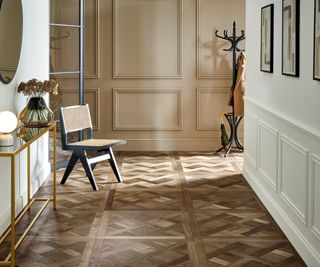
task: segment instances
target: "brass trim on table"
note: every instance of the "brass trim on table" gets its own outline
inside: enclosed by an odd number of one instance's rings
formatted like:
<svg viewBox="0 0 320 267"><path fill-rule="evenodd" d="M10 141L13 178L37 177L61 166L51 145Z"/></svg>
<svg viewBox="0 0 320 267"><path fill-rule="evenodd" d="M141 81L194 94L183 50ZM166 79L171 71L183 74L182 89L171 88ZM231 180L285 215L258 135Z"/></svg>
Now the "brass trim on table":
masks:
<svg viewBox="0 0 320 267"><path fill-rule="evenodd" d="M42 127L43 131L41 131L41 133L36 135L29 140L23 144L18 148L15 150L11 152L0 152L0 157L8 157L14 155L16 155L26 148L35 141L51 130L56 129L56 123L54 122L45 127Z"/></svg>
<svg viewBox="0 0 320 267"><path fill-rule="evenodd" d="M15 266L15 251L21 244L35 223L51 200L53 203L53 209L56 209L56 123L54 122L45 128L39 133L23 144L15 150L11 152L0 152L0 157L9 157L11 162L11 222L10 226L0 238L0 246L11 233L10 246L10 252L4 261L0 261L0 266ZM30 165L31 159L30 146L33 142L37 140L45 134L52 130L53 132L53 198L31 198L31 172ZM19 214L16 219L15 212L15 156L27 148L27 204L24 208ZM15 242L15 228L17 224L36 201L43 201L45 202L22 234L20 238Z"/></svg>

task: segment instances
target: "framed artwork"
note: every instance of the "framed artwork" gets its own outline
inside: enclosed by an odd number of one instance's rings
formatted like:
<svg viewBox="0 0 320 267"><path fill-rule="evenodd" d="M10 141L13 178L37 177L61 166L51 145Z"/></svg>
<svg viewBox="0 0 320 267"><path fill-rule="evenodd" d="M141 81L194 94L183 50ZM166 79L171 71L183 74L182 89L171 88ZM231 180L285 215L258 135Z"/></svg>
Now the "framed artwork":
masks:
<svg viewBox="0 0 320 267"><path fill-rule="evenodd" d="M271 4L261 8L261 29L260 52L260 70L266 72L273 73L273 43L274 21L274 6L275 5Z"/></svg>
<svg viewBox="0 0 320 267"><path fill-rule="evenodd" d="M314 11L314 44L313 63L313 79L316 80L320 80L320 0L315 0Z"/></svg>
<svg viewBox="0 0 320 267"><path fill-rule="evenodd" d="M300 4L300 0L282 0L282 74L292 76L299 77L299 25L300 9L299 11Z"/></svg>

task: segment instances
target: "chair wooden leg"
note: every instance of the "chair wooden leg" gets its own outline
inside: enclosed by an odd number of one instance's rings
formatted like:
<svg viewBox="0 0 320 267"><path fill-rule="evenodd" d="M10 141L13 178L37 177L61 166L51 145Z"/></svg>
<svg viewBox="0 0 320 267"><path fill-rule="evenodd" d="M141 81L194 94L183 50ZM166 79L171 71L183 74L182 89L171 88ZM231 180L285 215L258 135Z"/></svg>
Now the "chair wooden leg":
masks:
<svg viewBox="0 0 320 267"><path fill-rule="evenodd" d="M108 160L113 171L118 181L118 182L122 182L122 178L116 162L116 160L114 156L112 148L110 147L107 151L107 152L110 156L110 160L109 158Z"/></svg>
<svg viewBox="0 0 320 267"><path fill-rule="evenodd" d="M100 155L104 154L104 151L96 151L94 155L94 157L100 156ZM94 163L90 165L92 166L91 167L92 171L94 170L97 164L98 163Z"/></svg>
<svg viewBox="0 0 320 267"><path fill-rule="evenodd" d="M77 162L79 158L74 152L73 152L69 161L66 169L62 179L60 183L64 185L67 180L69 176Z"/></svg>
<svg viewBox="0 0 320 267"><path fill-rule="evenodd" d="M93 189L93 190L97 191L98 189L95 179L93 174L92 169L87 157L86 156L85 152L81 155L79 155L80 160L84 168L88 178L89 178L89 180Z"/></svg>

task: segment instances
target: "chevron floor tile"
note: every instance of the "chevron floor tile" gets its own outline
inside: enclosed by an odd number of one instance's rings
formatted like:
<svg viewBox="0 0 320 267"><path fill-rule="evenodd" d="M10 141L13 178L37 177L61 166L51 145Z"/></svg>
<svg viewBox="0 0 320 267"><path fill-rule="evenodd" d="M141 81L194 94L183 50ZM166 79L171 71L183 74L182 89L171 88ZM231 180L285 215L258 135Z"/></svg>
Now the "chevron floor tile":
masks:
<svg viewBox="0 0 320 267"><path fill-rule="evenodd" d="M190 208L194 209L207 210L214 210L218 209L227 210L260 210L259 202L255 198L254 192L248 191L240 191L236 190L232 191L222 190L217 191L210 192L206 191L191 191L190 193L192 201L192 205Z"/></svg>
<svg viewBox="0 0 320 267"><path fill-rule="evenodd" d="M146 212L142 211L136 212L137 211L110 212L108 211L103 213L103 222L101 223L100 232L99 232L101 236L136 236L149 238L156 237L166 237L166 238L174 236L174 238L184 239L185 238L183 226L182 222L183 218L179 212L171 211L152 211Z"/></svg>
<svg viewBox="0 0 320 267"><path fill-rule="evenodd" d="M179 177L176 173L172 171L168 173L144 173L142 174L138 172L137 173L131 172L123 172L122 174L124 182L116 186L119 190L121 188L141 191L150 189L154 189L158 190L159 189L168 190L173 189L177 189L179 185Z"/></svg>
<svg viewBox="0 0 320 267"><path fill-rule="evenodd" d="M89 235L92 225L96 215L96 212L92 211L89 209L85 210L69 209L60 209L59 208L55 211L48 209L44 210L43 214L37 221L33 228L31 229L30 234L31 235L43 237L85 237Z"/></svg>
<svg viewBox="0 0 320 267"><path fill-rule="evenodd" d="M290 244L286 241L268 240L236 240L238 239L230 240L223 240L205 239L202 241L205 248L206 254L208 261L208 266L248 266L269 266L267 267L279 266L290 267L301 266L294 250Z"/></svg>
<svg viewBox="0 0 320 267"><path fill-rule="evenodd" d="M83 240L69 239L60 240L54 239L39 239L36 237L29 237L26 238L17 252L17 256L18 260L17 265L20 266L35 266L39 267L52 266L65 266L76 267L80 265L83 253L87 243Z"/></svg>
<svg viewBox="0 0 320 267"><path fill-rule="evenodd" d="M206 178L210 176L210 174L208 174L208 176L205 175L196 179L186 181L185 187L190 189L191 190L207 190L205 189L211 190L209 191L214 190L225 189L229 191L250 191L248 185L244 179L242 179L240 174L233 175L229 176L224 174L224 176L221 176L221 172L217 177L218 178Z"/></svg>
<svg viewBox="0 0 320 267"><path fill-rule="evenodd" d="M139 210L143 209L154 210L179 210L181 206L182 197L181 192L177 191L132 191L116 190L110 192L114 192L113 200L109 202L113 204L109 208L107 204L106 209L119 210Z"/></svg>
<svg viewBox="0 0 320 267"><path fill-rule="evenodd" d="M302 260L268 213L241 174L243 158L241 153L231 153L227 159L215 153L205 152L117 152L116 157L124 182L119 184L107 162L98 164L94 172L100 191L93 191L81 165L77 165L65 185L58 184L65 169L58 169L57 196L57 209L53 212L51 204L45 210L18 249L16 258L17 266L27 267L60 266L72 267L101 266L127 267L180 266L202 267L221 266L245 266L249 267L268 266L306 266ZM40 206L34 205L18 225L16 235L20 236L28 222L32 220ZM37 193L37 196L50 196L53 187L52 177L48 177ZM9 243L7 239L0 249L0 258L4 257L9 248ZM63 154L60 158L68 156Z"/></svg>
<svg viewBox="0 0 320 267"><path fill-rule="evenodd" d="M195 228L197 232L196 233L201 237L226 237L230 238L235 237L243 237L241 238L253 237L280 238L285 239L284 235L280 232L278 228L275 224L271 216L259 210L257 211L232 212L224 211L202 212L197 211L192 213L192 216L195 221L195 225L199 228Z"/></svg>
<svg viewBox="0 0 320 267"><path fill-rule="evenodd" d="M188 254L186 243L177 241L169 240L100 240L96 242L99 247L97 255L98 260L89 262L90 266L117 266L122 267L126 266L139 267L168 266L191 266Z"/></svg>

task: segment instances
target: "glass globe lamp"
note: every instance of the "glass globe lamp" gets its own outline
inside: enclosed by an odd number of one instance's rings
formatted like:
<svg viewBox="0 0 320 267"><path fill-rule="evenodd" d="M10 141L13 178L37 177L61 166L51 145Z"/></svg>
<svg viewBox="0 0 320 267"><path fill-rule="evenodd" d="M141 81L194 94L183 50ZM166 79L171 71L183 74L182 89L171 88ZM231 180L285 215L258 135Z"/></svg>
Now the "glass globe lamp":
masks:
<svg viewBox="0 0 320 267"><path fill-rule="evenodd" d="M16 115L13 113L9 111L4 111L0 112L0 145L1 147L5 147L12 146L13 144L13 136L11 135L11 131L12 132L16 129L18 121Z"/></svg>

